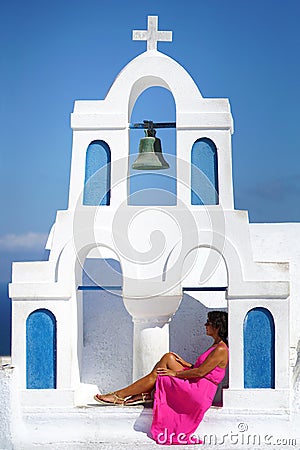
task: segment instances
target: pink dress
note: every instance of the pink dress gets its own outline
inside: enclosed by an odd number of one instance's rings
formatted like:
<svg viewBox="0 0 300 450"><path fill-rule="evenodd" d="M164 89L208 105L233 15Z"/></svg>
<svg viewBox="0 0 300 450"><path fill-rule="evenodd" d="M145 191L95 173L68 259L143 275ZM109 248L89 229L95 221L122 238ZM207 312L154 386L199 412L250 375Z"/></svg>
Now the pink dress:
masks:
<svg viewBox="0 0 300 450"><path fill-rule="evenodd" d="M167 376L158 376L156 383L156 389L154 398L153 415L153 420L151 428L151 434L154 440L159 444L193 444L202 443L198 436L193 434L199 425L205 413L212 404L217 389L217 385L221 382L225 375L225 369L221 368L217 366L203 378L180 379L175 377ZM199 367L215 347L211 347L199 356L193 368Z"/></svg>

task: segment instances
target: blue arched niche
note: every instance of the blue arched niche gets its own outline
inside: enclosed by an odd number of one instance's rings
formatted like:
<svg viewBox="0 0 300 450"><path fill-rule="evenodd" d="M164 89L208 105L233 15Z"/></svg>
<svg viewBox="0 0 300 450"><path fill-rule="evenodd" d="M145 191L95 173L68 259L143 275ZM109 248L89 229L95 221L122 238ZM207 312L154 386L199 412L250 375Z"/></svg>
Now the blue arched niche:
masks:
<svg viewBox="0 0 300 450"><path fill-rule="evenodd" d="M215 205L219 203L218 188L218 173L217 150L213 141L207 138L200 138L193 145L191 153L191 205Z"/></svg>
<svg viewBox="0 0 300 450"><path fill-rule="evenodd" d="M244 388L275 388L275 328L272 314L265 308L259 307L251 310L247 313L244 322Z"/></svg>
<svg viewBox="0 0 300 450"><path fill-rule="evenodd" d="M87 149L86 156L85 177L85 181L83 201L84 205L98 206L99 205L110 205L110 171L111 153L109 147L106 142L98 140L90 143Z"/></svg>
<svg viewBox="0 0 300 450"><path fill-rule="evenodd" d="M28 317L26 323L26 385L27 389L56 389L56 320L54 315L47 309L40 309L31 313Z"/></svg>

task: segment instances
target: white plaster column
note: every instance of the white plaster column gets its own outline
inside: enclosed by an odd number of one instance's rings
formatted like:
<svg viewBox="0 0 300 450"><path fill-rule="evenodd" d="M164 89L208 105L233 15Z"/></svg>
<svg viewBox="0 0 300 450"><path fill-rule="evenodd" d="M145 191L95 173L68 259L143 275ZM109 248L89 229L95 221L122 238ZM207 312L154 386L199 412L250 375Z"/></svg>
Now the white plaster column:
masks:
<svg viewBox="0 0 300 450"><path fill-rule="evenodd" d="M175 295L173 296L158 296L146 298L132 298L124 297L124 304L128 312L131 314L134 325L133 348L133 381L144 376L151 371L156 363L163 355L169 351L169 323L179 306L182 296Z"/></svg>
<svg viewBox="0 0 300 450"><path fill-rule="evenodd" d="M133 379L134 381L142 377L146 374L151 371L156 363L163 355L169 351L169 323L172 318L160 317L143 319L143 318L133 318L134 328L133 357Z"/></svg>

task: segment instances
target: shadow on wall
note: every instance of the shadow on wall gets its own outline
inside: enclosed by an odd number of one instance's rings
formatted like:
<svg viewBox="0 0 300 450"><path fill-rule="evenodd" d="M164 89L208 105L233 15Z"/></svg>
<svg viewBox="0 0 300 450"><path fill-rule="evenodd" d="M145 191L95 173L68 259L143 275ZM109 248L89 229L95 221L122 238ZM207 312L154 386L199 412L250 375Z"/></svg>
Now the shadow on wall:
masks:
<svg viewBox="0 0 300 450"><path fill-rule="evenodd" d="M194 364L200 354L209 348L213 343L212 338L206 335L205 327L204 325L207 319L207 313L210 311L216 310L227 311L223 308L208 308L188 294L184 293L182 301L179 308L173 318L170 324L170 351L176 352L186 360ZM218 389L213 404L219 406L222 404L222 387L224 388L228 387L228 372Z"/></svg>
<svg viewBox="0 0 300 450"><path fill-rule="evenodd" d="M81 381L85 383L97 385L101 392L107 392L132 383L133 324L131 317L126 310L121 296L110 291L83 291L83 359ZM212 344L212 339L205 334L205 325L208 311L212 310L185 293L182 302L170 324L170 350L179 354L188 361L194 363L200 354ZM216 395L214 404L221 405L221 388ZM226 378L222 383L225 388L227 382Z"/></svg>
<svg viewBox="0 0 300 450"><path fill-rule="evenodd" d="M83 294L83 355L81 381L85 383L98 385L100 392L107 392L132 383L132 357L133 325L131 317L124 307L122 296L106 291L85 291Z"/></svg>

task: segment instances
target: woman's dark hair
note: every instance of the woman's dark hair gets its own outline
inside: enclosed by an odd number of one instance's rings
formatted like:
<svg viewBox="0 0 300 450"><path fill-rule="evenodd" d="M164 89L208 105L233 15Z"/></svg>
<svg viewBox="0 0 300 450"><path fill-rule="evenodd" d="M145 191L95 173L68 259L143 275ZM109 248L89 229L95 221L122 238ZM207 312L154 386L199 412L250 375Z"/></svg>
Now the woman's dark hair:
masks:
<svg viewBox="0 0 300 450"><path fill-rule="evenodd" d="M228 316L227 312L223 311L211 311L209 312L208 313L208 320L214 328L219 328L218 333L220 337L225 343L227 346L228 344Z"/></svg>

